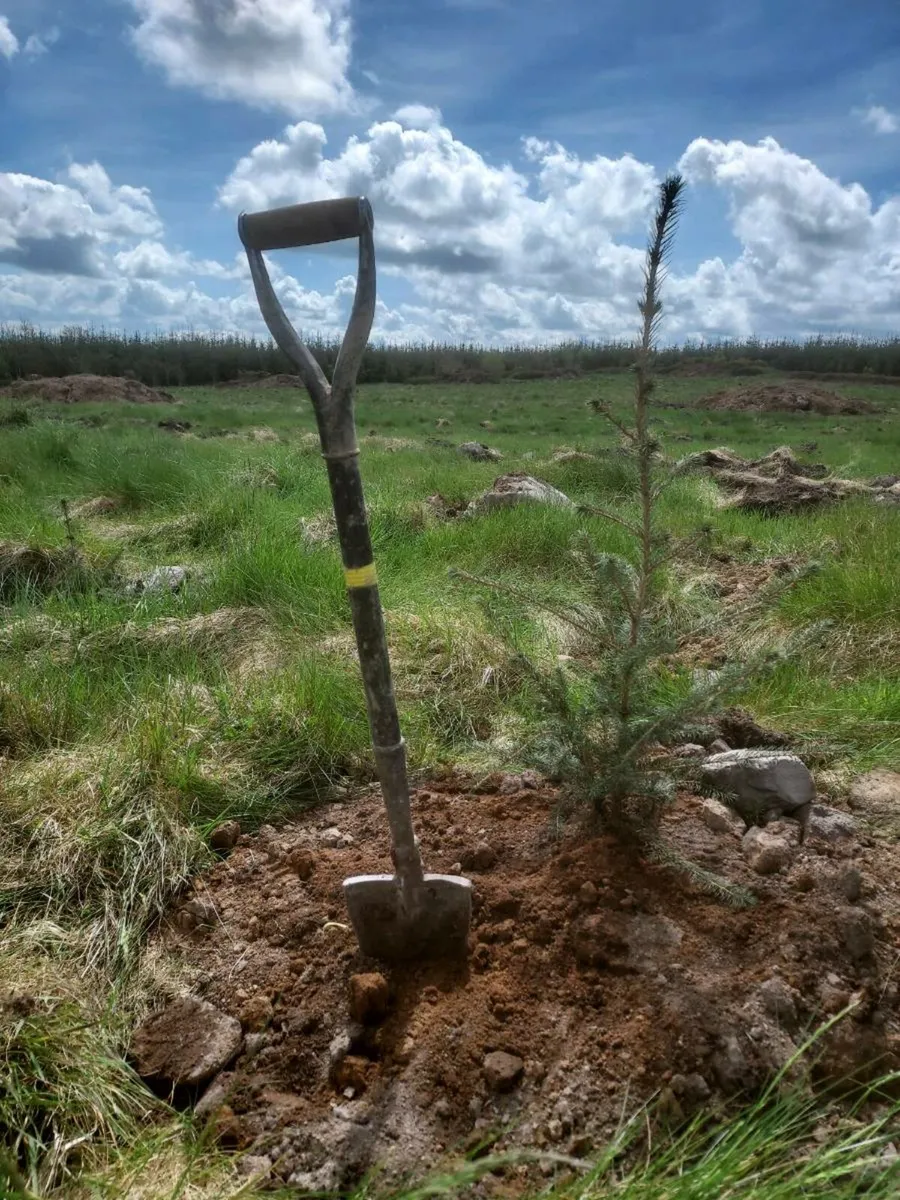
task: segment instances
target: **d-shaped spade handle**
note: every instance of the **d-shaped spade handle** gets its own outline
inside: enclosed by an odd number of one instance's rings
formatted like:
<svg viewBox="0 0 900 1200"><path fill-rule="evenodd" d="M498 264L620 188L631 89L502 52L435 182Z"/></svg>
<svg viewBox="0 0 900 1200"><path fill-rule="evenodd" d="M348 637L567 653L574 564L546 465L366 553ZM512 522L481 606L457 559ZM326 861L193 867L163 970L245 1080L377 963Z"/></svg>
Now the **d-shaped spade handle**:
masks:
<svg viewBox="0 0 900 1200"><path fill-rule="evenodd" d="M301 204L250 214L241 214L238 225L239 235L245 248L262 251L290 248L297 248L358 237L366 227L372 228L373 218L370 203L364 198L352 197Z"/></svg>
<svg viewBox="0 0 900 1200"><path fill-rule="evenodd" d="M356 379L375 316L376 280L373 231L374 221L371 205L365 197L352 197L301 204L250 214L242 213L238 220L238 232L246 251L260 309L273 338L298 371L312 398L325 459L355 454L356 449L352 407ZM360 240L357 284L350 320L335 363L333 381L330 385L315 358L295 332L272 286L262 254L263 250L298 248L356 237Z"/></svg>

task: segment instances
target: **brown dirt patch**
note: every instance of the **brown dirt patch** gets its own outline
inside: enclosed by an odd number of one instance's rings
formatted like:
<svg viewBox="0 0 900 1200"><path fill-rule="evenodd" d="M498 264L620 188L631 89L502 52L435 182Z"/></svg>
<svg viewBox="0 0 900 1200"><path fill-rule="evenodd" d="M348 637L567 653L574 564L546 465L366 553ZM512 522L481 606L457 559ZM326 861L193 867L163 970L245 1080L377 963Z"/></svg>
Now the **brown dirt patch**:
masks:
<svg viewBox="0 0 900 1200"><path fill-rule="evenodd" d="M264 372L242 372L236 379L220 381L214 386L224 389L246 388L261 389L292 388L299 388L303 386L302 381L299 376L285 373L271 374Z"/></svg>
<svg viewBox="0 0 900 1200"><path fill-rule="evenodd" d="M428 870L448 872L474 860L475 912L468 962L384 969L361 957L349 929L340 886L345 876L390 869L383 811L377 796L329 807L305 824L240 839L230 857L196 880L188 903L199 900L216 919L188 933L177 914L162 940L194 973L195 993L243 1022L249 1037L232 1070L218 1080L222 1141L271 1163L273 1179L304 1187L345 1187L378 1162L393 1175L432 1168L445 1155L485 1139L500 1148L528 1145L583 1154L609 1138L623 1112L665 1087L685 1114L709 1099L754 1090L792 1054L807 1027L856 996L860 1007L845 1021L820 1070L831 1076L878 1054L897 1055L897 986L889 974L898 927L897 852L864 837L835 845L815 839L797 848L788 871L761 880L744 862L737 833L710 830L701 820L702 800L684 794L666 818L667 837L697 861L755 889L760 904L743 912L724 908L666 870L628 857L612 839L577 819L559 832L556 792L533 778L493 777L478 786L452 777L417 790L413 808ZM387 1013L365 1025L353 1022L354 976L378 970L387 978ZM862 872L862 898L851 904L841 887L850 865Z"/></svg>
<svg viewBox="0 0 900 1200"><path fill-rule="evenodd" d="M851 415L872 414L880 411L873 403L862 399L845 397L833 391L799 382L789 384L777 383L741 385L702 397L696 403L696 408L704 410L773 412L810 412L825 415Z"/></svg>
<svg viewBox="0 0 900 1200"><path fill-rule="evenodd" d="M60 403L109 402L117 401L131 403L177 403L175 397L167 392L149 387L137 380L128 378L87 374L76 374L62 377L51 377L33 380L18 380L2 390L1 394L10 399L34 399Z"/></svg>

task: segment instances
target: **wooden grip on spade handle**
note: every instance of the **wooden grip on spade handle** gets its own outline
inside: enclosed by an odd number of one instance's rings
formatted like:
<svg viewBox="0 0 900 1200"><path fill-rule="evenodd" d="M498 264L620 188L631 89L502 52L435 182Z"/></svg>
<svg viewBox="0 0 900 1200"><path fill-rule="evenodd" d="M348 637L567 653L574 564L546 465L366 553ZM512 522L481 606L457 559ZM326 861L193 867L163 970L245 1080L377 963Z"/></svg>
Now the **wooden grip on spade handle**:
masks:
<svg viewBox="0 0 900 1200"><path fill-rule="evenodd" d="M358 237L366 227L371 228L373 222L371 206L365 197L349 197L288 206L270 210L240 215L238 225L240 238L245 248L260 251L302 247Z"/></svg>

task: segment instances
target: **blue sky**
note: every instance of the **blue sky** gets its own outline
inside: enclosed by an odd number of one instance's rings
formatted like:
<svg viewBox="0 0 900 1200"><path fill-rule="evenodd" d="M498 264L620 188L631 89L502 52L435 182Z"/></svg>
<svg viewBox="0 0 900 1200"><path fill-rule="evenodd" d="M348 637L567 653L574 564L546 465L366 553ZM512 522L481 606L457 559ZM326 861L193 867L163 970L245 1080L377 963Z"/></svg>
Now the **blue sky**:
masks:
<svg viewBox="0 0 900 1200"><path fill-rule="evenodd" d="M251 36L226 29L231 0L108 0L0 0L0 112L0 171L64 185L68 165L100 163L114 187L147 188L160 225L148 240L191 259L150 274L162 290L143 313L140 267L111 261L146 235L113 236L101 218L83 233L97 254L93 285L103 297L117 288L121 307L98 305L99 321L178 325L177 297L195 323L228 326L252 317L245 278L196 274L195 262L211 259L230 271L238 249L235 213L255 174L261 185L253 193L272 203L332 194L340 179L362 180L371 195L393 274L381 274L384 334L452 336L482 328L488 340L525 336L618 335L635 298L619 294L631 284L652 194L597 217L586 188L647 185L621 165L627 156L656 178L680 164L692 182L675 257L675 334L804 333L837 327L882 333L900 328L900 262L892 252L900 193L900 8L894 0L864 0L855 7L833 0L755 1L736 6L697 0L675 6L654 0L618 0L595 7L578 0L368 0L260 0ZM55 324L90 312L88 281L48 270L53 257L3 253L5 202L8 242L49 236L31 187L0 193L0 319ZM419 182L462 153L472 178L459 212L437 203L432 212L402 195L403 172L385 166L384 133L372 140L369 129L412 105L433 109L432 117L400 120L404 127L427 126L433 132L401 152ZM304 119L324 128L324 161L339 159L352 136L369 145L368 177L345 167L270 178L255 159L224 205L221 194L241 159ZM332 307L309 307L327 324L339 323L346 301L331 288L352 266L346 256L294 255L279 260L295 299L312 289ZM403 255L409 228L419 248L491 244L477 277L462 278L439 266L424 272ZM522 152L526 137L565 148L570 183L539 211L541 158ZM325 101L303 79L304 61L314 76L326 54L308 50L325 15L349 25L349 36L333 36L330 87L342 94ZM216 96L216 70L183 35L205 12L229 86ZM486 204L484 222L466 220L473 192L494 196L505 163L522 182ZM261 72L271 47L278 47L270 84L242 86L243 62ZM542 279L571 316L560 324L542 300ZM610 242L594 262L596 288L585 271L586 247ZM826 293L819 316L811 305L810 278ZM837 238L826 210L833 202L841 213ZM849 275L866 279L866 291L842 286ZM750 153L764 138L778 148L763 156ZM596 155L619 166L591 174ZM532 197L524 211L516 186ZM548 241L534 253L541 227Z"/></svg>

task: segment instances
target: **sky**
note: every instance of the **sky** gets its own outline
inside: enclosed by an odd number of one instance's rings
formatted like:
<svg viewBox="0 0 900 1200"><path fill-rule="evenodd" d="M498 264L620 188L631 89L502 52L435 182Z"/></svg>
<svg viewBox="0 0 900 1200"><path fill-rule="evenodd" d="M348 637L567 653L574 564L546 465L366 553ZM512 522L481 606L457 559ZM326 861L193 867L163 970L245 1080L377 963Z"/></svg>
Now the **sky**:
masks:
<svg viewBox="0 0 900 1200"><path fill-rule="evenodd" d="M365 194L374 207L379 299L373 341L513 344L634 337L646 234L660 180L677 170L689 185L665 288L662 338L668 342L823 335L900 336L900 4L895 0L743 0L681 0L268 0L0 0L0 322L148 331L189 330L264 334L237 229L238 213L310 200ZM287 314L305 335L341 336L352 300L356 249L349 241L332 247L276 252L266 258Z"/></svg>

